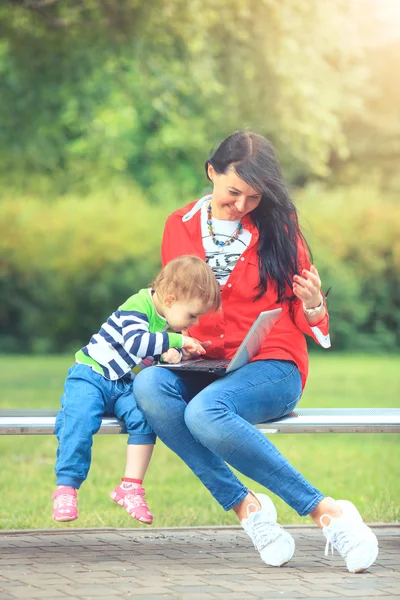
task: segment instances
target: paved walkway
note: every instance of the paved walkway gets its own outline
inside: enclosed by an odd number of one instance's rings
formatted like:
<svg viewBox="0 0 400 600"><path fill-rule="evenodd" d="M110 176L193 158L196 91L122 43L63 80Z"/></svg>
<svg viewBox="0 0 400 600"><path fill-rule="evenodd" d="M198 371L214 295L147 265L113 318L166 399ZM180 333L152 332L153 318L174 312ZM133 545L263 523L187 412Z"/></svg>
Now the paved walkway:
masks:
<svg viewBox="0 0 400 600"><path fill-rule="evenodd" d="M381 598L386 600L400 597L400 526L375 526L380 543L381 552L377 563L365 574L353 575L348 573L341 558L337 556L324 557L324 539L318 529L306 526L288 528L296 540L296 552L291 562L283 568L267 567L261 562L250 541L241 529L234 527L213 528L102 530L62 529L43 531L0 532L0 600L59 598L116 600L130 597L136 600L200 600L223 599L230 600L298 598Z"/></svg>

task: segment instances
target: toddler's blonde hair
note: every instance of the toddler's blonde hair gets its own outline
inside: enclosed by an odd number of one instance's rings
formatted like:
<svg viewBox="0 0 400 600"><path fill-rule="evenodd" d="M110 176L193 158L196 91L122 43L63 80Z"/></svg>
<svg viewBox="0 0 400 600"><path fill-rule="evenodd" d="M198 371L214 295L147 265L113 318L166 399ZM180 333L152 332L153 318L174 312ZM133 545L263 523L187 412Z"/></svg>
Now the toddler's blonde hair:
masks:
<svg viewBox="0 0 400 600"><path fill-rule="evenodd" d="M221 307L220 287L211 268L199 257L190 255L184 255L170 261L161 271L151 285L159 297L164 297L169 294L173 294L180 301L185 301L200 300L205 313L211 311L216 311Z"/></svg>

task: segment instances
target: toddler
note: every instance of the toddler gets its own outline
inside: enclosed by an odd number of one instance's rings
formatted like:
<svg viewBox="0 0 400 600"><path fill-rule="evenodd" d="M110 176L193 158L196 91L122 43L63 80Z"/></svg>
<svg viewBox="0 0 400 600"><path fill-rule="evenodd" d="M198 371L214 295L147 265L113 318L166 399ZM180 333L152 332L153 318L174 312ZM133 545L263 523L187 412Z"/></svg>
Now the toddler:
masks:
<svg viewBox="0 0 400 600"><path fill-rule="evenodd" d="M110 495L113 500L125 508L131 516L144 523L151 524L153 517L148 508L142 483L153 451L156 437L137 406L133 393L132 384L135 370L139 369L152 357L161 356L162 360L173 363L181 361L182 348L195 355L204 354L205 350L199 342L179 332L197 323L199 316L220 309L220 287L212 271L204 261L194 256L181 256L169 262L161 271L150 288L141 290L132 296L113 313L85 347L76 353L76 364L69 369L61 402L62 407L57 416L55 431L58 441L57 458L55 468L57 488L52 496L54 501L53 518L57 521L72 521L78 518L77 491L87 477L90 466L93 435L100 429L102 418L105 414L113 414L124 422L128 433L127 457L125 474L120 483Z"/></svg>

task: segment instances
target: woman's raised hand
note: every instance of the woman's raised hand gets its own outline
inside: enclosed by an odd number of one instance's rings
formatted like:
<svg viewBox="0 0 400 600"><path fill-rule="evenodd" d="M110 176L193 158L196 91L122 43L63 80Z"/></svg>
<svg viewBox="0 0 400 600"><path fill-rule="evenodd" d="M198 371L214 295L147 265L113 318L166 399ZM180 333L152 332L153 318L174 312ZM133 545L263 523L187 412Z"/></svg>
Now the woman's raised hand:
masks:
<svg viewBox="0 0 400 600"><path fill-rule="evenodd" d="M321 281L317 270L314 265L311 265L309 270L305 269L302 270L301 275L295 275L293 279L293 292L297 298L301 300L305 309L309 309L314 308L320 305L322 297L321 296Z"/></svg>

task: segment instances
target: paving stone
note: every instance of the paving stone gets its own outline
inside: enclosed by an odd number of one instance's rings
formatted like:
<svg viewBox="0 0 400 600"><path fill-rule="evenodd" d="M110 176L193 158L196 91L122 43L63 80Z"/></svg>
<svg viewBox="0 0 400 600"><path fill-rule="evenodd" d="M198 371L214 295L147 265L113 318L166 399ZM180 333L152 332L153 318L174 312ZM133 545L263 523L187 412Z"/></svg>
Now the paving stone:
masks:
<svg viewBox="0 0 400 600"><path fill-rule="evenodd" d="M250 599L254 599L258 597L252 594L253 593L246 592L245 596L244 596L242 591L237 593L233 592L228 592L226 593L218 594L214 594L214 597L223 600L223 599L228 600L244 600L244 598L247 600ZM203 600L205 596L202 596L201 600ZM189 599L192 600L192 594Z"/></svg>
<svg viewBox="0 0 400 600"><path fill-rule="evenodd" d="M222 586L211 586L195 584L190 586L171 586L171 589L184 597L190 594L192 590L197 592L203 594L203 597L207 597L208 594L218 593L222 593L228 590L224 590Z"/></svg>
<svg viewBox="0 0 400 600"><path fill-rule="evenodd" d="M65 594L55 589L48 590L43 587L39 588L27 585L20 587L16 587L13 589L9 589L7 593L11 595L12 598L17 599L25 599L56 598L64 598L67 596Z"/></svg>
<svg viewBox="0 0 400 600"><path fill-rule="evenodd" d="M114 589L110 587L103 586L96 584L91 583L87 585L72 584L64 590L69 590L69 594L74 597L96 597L107 597L114 594Z"/></svg>
<svg viewBox="0 0 400 600"><path fill-rule="evenodd" d="M375 598L382 596L386 596L386 592L376 588L368 589L363 588L357 589L356 588L352 589L339 588L338 590L341 596L345 598L352 598L356 597L361 598Z"/></svg>
<svg viewBox="0 0 400 600"><path fill-rule="evenodd" d="M169 595L161 594L143 595L139 594L141 595L135 595L134 598L136 600L177 600L178 597L176 595L172 595L168 594ZM202 600L204 600L204 596L203 595Z"/></svg>
<svg viewBox="0 0 400 600"><path fill-rule="evenodd" d="M296 552L291 562L283 568L270 567L262 563L242 528L188 529L81 530L59 530L0 534L0 600L67 598L77 600L133 598L137 600L210 600L216 599L239 600L290 598L327 600L331 598L387 599L400 597L400 527L388 526L377 528L380 546L380 555L377 564L364 574L355 575L348 573L340 556L324 557L324 541L316 527L289 528L296 541Z"/></svg>

